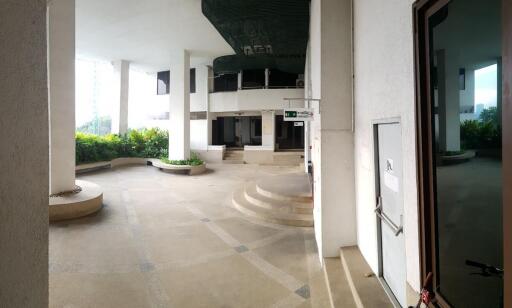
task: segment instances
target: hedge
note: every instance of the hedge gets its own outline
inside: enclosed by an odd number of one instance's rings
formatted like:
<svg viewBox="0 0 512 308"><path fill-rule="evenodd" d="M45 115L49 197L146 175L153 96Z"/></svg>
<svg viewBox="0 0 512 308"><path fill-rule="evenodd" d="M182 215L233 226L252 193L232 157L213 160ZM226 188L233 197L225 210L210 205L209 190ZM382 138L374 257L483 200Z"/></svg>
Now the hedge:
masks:
<svg viewBox="0 0 512 308"><path fill-rule="evenodd" d="M121 135L110 134L103 136L76 132L76 163L79 164L103 161L109 161L115 158L124 157L134 157L159 158L168 156L168 132L157 128L152 129L130 130L127 134Z"/></svg>

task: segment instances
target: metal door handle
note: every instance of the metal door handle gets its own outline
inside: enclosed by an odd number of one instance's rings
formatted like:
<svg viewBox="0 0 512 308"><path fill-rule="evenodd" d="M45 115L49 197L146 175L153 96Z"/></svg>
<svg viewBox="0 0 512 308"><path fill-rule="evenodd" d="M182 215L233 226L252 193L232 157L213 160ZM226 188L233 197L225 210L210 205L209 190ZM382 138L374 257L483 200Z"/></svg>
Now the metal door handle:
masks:
<svg viewBox="0 0 512 308"><path fill-rule="evenodd" d="M397 236L401 233L403 233L403 225L399 226L396 225L386 214L382 212L382 200L381 196L379 196L377 206L375 210L376 215L390 227L396 236Z"/></svg>

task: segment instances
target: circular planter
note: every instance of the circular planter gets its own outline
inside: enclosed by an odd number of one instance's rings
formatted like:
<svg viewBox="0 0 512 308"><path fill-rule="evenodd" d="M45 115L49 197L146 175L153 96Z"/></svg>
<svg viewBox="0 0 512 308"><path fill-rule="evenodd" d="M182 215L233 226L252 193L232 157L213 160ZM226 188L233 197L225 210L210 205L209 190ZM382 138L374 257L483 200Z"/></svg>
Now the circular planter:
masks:
<svg viewBox="0 0 512 308"><path fill-rule="evenodd" d="M76 185L80 186L81 191L77 193L73 193L60 196L51 196L49 199L49 220L52 222L77 218L89 215L98 211L102 208L103 200L103 193L99 185L87 181L77 180Z"/></svg>
<svg viewBox="0 0 512 308"><path fill-rule="evenodd" d="M162 162L161 160L155 159L156 160L152 160L152 165L162 171L166 172L175 173L184 172L188 172L189 175L196 175L204 173L206 170L206 164L204 163L200 165L195 166L189 165L173 165Z"/></svg>

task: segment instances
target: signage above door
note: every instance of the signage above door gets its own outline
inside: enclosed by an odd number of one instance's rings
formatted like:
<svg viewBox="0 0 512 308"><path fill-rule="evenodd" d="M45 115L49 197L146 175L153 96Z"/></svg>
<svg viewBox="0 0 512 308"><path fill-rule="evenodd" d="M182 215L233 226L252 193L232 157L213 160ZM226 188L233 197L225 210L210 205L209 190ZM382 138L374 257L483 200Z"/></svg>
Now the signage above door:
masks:
<svg viewBox="0 0 512 308"><path fill-rule="evenodd" d="M314 120L314 111L313 109L301 108L287 108L289 109L284 109L284 121L291 121L295 122L302 121L310 121Z"/></svg>

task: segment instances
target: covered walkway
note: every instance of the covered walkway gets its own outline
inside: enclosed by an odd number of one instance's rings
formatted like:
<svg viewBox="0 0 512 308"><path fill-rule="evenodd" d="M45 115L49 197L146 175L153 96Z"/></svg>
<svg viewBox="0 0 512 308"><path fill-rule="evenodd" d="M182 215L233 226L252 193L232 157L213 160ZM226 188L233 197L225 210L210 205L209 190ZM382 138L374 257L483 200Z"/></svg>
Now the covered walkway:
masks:
<svg viewBox="0 0 512 308"><path fill-rule="evenodd" d="M96 182L104 188L104 209L93 216L50 225L50 307L80 306L86 307L329 307L329 298L317 252L313 229L282 226L256 221L244 216L232 208L231 197L234 190L243 187L244 183L266 176L295 172L297 167L225 165L209 165L211 171L204 175L187 177L162 173L155 169L142 166L126 167L83 175L78 178Z"/></svg>

